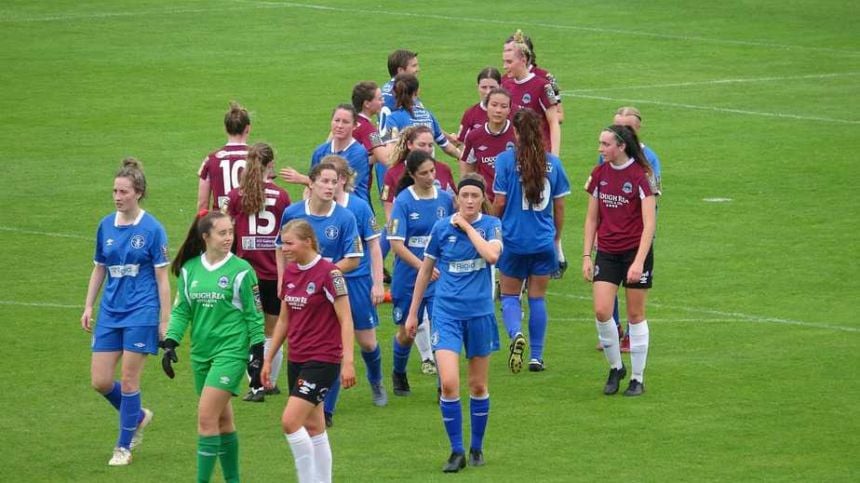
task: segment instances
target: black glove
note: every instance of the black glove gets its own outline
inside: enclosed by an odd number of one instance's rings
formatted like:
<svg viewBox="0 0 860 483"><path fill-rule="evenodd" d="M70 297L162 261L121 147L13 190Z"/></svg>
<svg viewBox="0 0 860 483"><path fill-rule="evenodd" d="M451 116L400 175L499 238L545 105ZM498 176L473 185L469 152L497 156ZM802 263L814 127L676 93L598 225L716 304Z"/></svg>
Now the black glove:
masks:
<svg viewBox="0 0 860 483"><path fill-rule="evenodd" d="M175 373L171 364L178 362L178 358L175 349L179 344L174 340L169 338L164 340L158 345L163 349L162 360L162 366L163 370L168 377L172 379L175 377Z"/></svg>
<svg viewBox="0 0 860 483"><path fill-rule="evenodd" d="M251 387L256 388L262 387L261 376L261 370L263 365L264 351L264 343L260 342L250 347L250 357L248 365L248 374L251 380L250 383Z"/></svg>
<svg viewBox="0 0 860 483"><path fill-rule="evenodd" d="M551 278L554 279L561 279L563 276L568 267L568 263L565 259L564 261L560 261L557 270L551 274Z"/></svg>

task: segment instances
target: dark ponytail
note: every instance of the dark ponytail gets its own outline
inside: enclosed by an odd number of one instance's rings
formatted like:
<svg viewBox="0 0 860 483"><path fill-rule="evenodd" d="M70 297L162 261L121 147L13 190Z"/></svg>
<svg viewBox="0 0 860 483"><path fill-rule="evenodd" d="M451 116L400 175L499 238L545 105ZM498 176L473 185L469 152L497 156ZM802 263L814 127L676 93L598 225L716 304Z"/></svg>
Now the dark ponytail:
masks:
<svg viewBox="0 0 860 483"><path fill-rule="evenodd" d="M419 83L417 77L411 74L407 74L403 73L396 76L394 80L395 107L404 109L413 115L414 98L417 94L419 87Z"/></svg>
<svg viewBox="0 0 860 483"><path fill-rule="evenodd" d="M415 182L413 175L417 172L421 165L428 161L437 161L430 154L419 150L414 150L408 154L405 160L405 169L397 184L395 192L398 194L414 184Z"/></svg>
<svg viewBox="0 0 860 483"><path fill-rule="evenodd" d="M178 252L171 265L171 271L175 276L179 277L184 264L191 259L201 255L205 251L206 247L203 235L211 230L216 220L227 217L227 215L219 211L208 211L204 209L200 211L192 223L189 229L185 239L180 247Z"/></svg>

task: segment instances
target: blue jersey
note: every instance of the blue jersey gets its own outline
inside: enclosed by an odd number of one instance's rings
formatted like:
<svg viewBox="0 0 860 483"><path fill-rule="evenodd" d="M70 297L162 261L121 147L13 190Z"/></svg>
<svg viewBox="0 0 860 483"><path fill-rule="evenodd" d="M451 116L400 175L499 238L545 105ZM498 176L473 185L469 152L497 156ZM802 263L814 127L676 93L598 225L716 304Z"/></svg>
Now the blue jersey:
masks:
<svg viewBox="0 0 860 483"><path fill-rule="evenodd" d="M118 213L109 215L102 219L97 230L94 260L96 264L104 266L106 273L106 281L100 304L100 311L121 316L143 309L159 311L160 307L155 271L155 267L164 267L169 264L167 235L161 224L152 216L142 210L132 225L117 225ZM156 326L159 322L158 317L148 320L118 317L122 321L136 320L135 324ZM107 317L99 321L107 327L113 327Z"/></svg>
<svg viewBox="0 0 860 483"><path fill-rule="evenodd" d="M328 155L339 155L347 160L350 168L355 172L355 186L354 193L370 205L369 187L370 171L369 156L367 150L358 142L352 139L347 147L343 150L338 152L334 152L332 141L327 142L321 145L313 152L311 160L311 167L319 164L322 158Z"/></svg>
<svg viewBox="0 0 860 483"><path fill-rule="evenodd" d="M465 232L452 225L450 216L438 221L434 226L424 255L436 259L436 266L440 272L433 304L433 320L438 313L461 320L493 314L495 309L492 292L492 266L481 257ZM487 215L480 215L472 225L485 240L502 244L502 222L496 217Z"/></svg>
<svg viewBox="0 0 860 483"><path fill-rule="evenodd" d="M405 109L401 108L394 110L386 117L380 134L386 139L393 139L399 137L399 132L410 126L416 125L424 125L431 129L435 142L441 147L447 146L448 142L435 116L418 101L416 101L411 113Z"/></svg>
<svg viewBox="0 0 860 483"><path fill-rule="evenodd" d="M352 213L356 220L358 236L365 246L367 241L381 237L381 230L375 217L369 205L363 200L355 196L347 194L347 203L345 207ZM367 254L361 258L359 266L355 270L345 273L344 276L346 279L361 277L371 278L371 257Z"/></svg>
<svg viewBox="0 0 860 483"><path fill-rule="evenodd" d="M662 194L661 171L661 166L659 158L656 153L644 144L640 144L644 155L651 166L653 172L654 178L652 181L652 190L656 195L661 196ZM603 156L599 154L597 164L599 165L604 162Z"/></svg>
<svg viewBox="0 0 860 483"><path fill-rule="evenodd" d="M431 231L436 222L452 214L453 210L453 196L435 186L433 198L418 198L411 186L399 194L394 201L388 227L388 240L401 240L407 249L422 260ZM391 288L392 298L411 297L417 275L417 270L399 258L395 256ZM425 293L425 298L434 296L435 282L431 282Z"/></svg>
<svg viewBox="0 0 860 483"><path fill-rule="evenodd" d="M493 187L494 193L506 196L505 209L501 216L503 223L503 234L506 248L510 253L527 254L540 252L554 246L554 238L556 233L553 216L553 201L570 193L569 182L559 158L546 152L546 174L541 203L537 205L531 203L525 198L516 160L516 153L514 149L510 149L498 155L495 162L496 174Z"/></svg>
<svg viewBox="0 0 860 483"><path fill-rule="evenodd" d="M394 77L380 87L383 102L383 107L378 115L379 131L381 132L384 126L385 120L396 107L396 100L394 94Z"/></svg>
<svg viewBox="0 0 860 483"><path fill-rule="evenodd" d="M361 241L358 235L356 220L352 213L347 209L333 202L330 212L323 216L310 214L308 205L309 200L303 202L290 205L283 213L275 244L278 248L283 244L280 233L284 226L292 219L304 219L311 225L317 238L319 252L326 260L335 263L345 258L363 257L363 249Z"/></svg>

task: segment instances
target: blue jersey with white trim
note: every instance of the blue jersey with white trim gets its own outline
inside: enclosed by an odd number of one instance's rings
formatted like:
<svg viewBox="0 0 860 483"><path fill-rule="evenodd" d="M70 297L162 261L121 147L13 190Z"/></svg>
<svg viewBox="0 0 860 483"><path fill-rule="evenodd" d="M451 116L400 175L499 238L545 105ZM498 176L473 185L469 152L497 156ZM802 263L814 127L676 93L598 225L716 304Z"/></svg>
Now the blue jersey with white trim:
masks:
<svg viewBox="0 0 860 483"><path fill-rule="evenodd" d="M346 208L352 213L356 220L358 235L362 242L363 246L367 245L367 241L381 237L381 230L375 217L369 205L363 200L358 197L348 193ZM352 271L344 273L344 277L348 279L362 277L366 277L370 278L372 273L371 266L371 258L368 252L361 259L358 268Z"/></svg>
<svg viewBox="0 0 860 483"><path fill-rule="evenodd" d="M550 153L546 153L546 174L541 202L536 205L529 202L525 197L517 165L515 149L510 149L498 155L495 162L496 174L493 189L496 194L506 196L505 210L502 214L504 240L507 249L512 252L522 254L537 253L553 246L556 232L553 215L553 200L570 194L570 185L560 159Z"/></svg>
<svg viewBox="0 0 860 483"><path fill-rule="evenodd" d="M128 314L141 309L160 309L160 304L154 268L167 266L169 262L167 234L161 224L142 209L136 220L130 225L117 225L118 213L111 214L102 219L97 230L94 260L96 264L104 266L106 273L106 280L100 303L100 310L115 314ZM156 317L148 325L158 325L159 321Z"/></svg>
<svg viewBox="0 0 860 483"><path fill-rule="evenodd" d="M388 240L401 240L407 249L419 259L423 259L425 250L433 227L437 221L451 215L453 211L453 195L434 186L433 190L434 194L429 198L419 198L412 187L405 189L395 198L390 219L388 225ZM411 297L418 271L398 257L395 257L391 288L392 297ZM435 282L431 282L425 292L425 298L434 296Z"/></svg>
<svg viewBox="0 0 860 483"><path fill-rule="evenodd" d="M383 127L380 131L381 135L384 139L394 139L398 138L401 131L406 128L415 125L421 125L426 126L431 129L435 142L441 147L447 146L448 142L435 116L418 101L417 99L411 113L403 107L392 111L385 119Z"/></svg>
<svg viewBox="0 0 860 483"><path fill-rule="evenodd" d="M451 224L450 216L438 221L434 226L424 255L435 259L440 276L436 283L436 291L433 304L434 314L438 311L451 318L460 320L492 314L495 309L492 296L492 265L482 258L464 231ZM489 215L480 215L472 225L485 240L502 244L502 228L500 219Z"/></svg>
<svg viewBox="0 0 860 483"><path fill-rule="evenodd" d="M287 223L293 219L304 219L311 225L317 238L319 253L328 261L335 263L345 258L364 257L362 242L358 234L356 219L350 211L336 203L332 203L332 208L326 215L322 216L311 214L308 207L309 200L303 202L290 205L283 213L275 244L279 248L282 244L280 232Z"/></svg>
<svg viewBox="0 0 860 483"><path fill-rule="evenodd" d="M370 170L369 157L367 150L356 140L352 139L349 145L343 150L337 152L333 151L333 141L329 141L317 147L313 153L311 159L311 167L319 164L322 158L330 154L338 155L346 159L350 168L355 172L355 184L354 193L369 204L371 203L369 193Z"/></svg>

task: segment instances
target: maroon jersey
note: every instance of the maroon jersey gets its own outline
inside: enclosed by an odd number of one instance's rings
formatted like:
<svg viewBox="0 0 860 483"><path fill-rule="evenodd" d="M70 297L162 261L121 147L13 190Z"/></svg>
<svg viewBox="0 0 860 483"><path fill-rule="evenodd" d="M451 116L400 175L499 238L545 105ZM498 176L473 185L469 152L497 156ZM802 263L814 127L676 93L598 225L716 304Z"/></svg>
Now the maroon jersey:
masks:
<svg viewBox="0 0 860 483"><path fill-rule="evenodd" d="M395 165L387 170L384 179L382 192L380 198L383 202L393 202L397 195L397 185L405 170L405 162ZM453 195L456 195L456 184L454 181L453 173L448 165L442 162L435 161L436 173L436 178L435 183L437 187Z"/></svg>
<svg viewBox="0 0 860 483"><path fill-rule="evenodd" d="M599 165L593 170L586 184L586 190L597 200L599 212L599 224L597 232L598 251L616 254L637 248L640 242L643 226L641 207L643 198L654 195L645 170L632 160L618 168L607 162Z"/></svg>
<svg viewBox="0 0 860 483"><path fill-rule="evenodd" d="M375 124L367 117L364 114L358 113L357 124L353 132L353 138L361 144L366 150L369 156L372 156L372 150L383 145L380 134ZM373 170L368 171L368 190L373 187Z"/></svg>
<svg viewBox="0 0 860 483"><path fill-rule="evenodd" d="M553 89L557 102L557 103L561 103L562 99L559 87L557 81L553 75L549 72L535 65L529 65L529 71L537 75L537 76L545 78L549 82Z"/></svg>
<svg viewBox="0 0 860 483"><path fill-rule="evenodd" d="M479 128L485 124L488 120L488 116L485 105L481 102L480 102L467 109L462 116L458 133L457 138L460 142L464 142L468 134L471 130Z"/></svg>
<svg viewBox="0 0 860 483"><path fill-rule="evenodd" d="M505 77L501 85L511 93L511 115L524 108L530 108L540 115L541 121L541 128L546 151L551 151L551 143L549 125L545 115L546 110L557 104L557 99L552 86L545 78L530 73L522 80L518 81L510 77Z"/></svg>
<svg viewBox="0 0 860 483"><path fill-rule="evenodd" d="M486 196L491 203L494 199L495 194L492 188L495 176L495 161L498 154L515 146L515 139L513 129L510 121L506 121L503 129L498 133L492 133L487 123L469 132L465 140L463 152L461 160L472 165L475 169L485 180Z"/></svg>
<svg viewBox="0 0 860 483"><path fill-rule="evenodd" d="M200 179L209 180L213 198L211 206L213 210L220 209L223 203L227 201L227 194L232 190L238 187L240 174L245 168L248 147L244 144L228 144L220 149L209 154L203 161L198 173Z"/></svg>
<svg viewBox="0 0 860 483"><path fill-rule="evenodd" d="M239 189L234 189L229 192L227 198L227 213L233 218L236 244L236 254L250 263L260 280L277 280L277 270L275 256L275 239L277 235L278 225L284 211L291 202L287 191L270 182L265 185L265 205L260 212L252 214L242 212L241 199L242 195Z"/></svg>
<svg viewBox="0 0 860 483"><path fill-rule="evenodd" d="M319 256L306 266L301 266L291 261L285 268L280 297L286 304L288 323L287 339L288 343L288 361L298 363L313 361L335 363L341 363L343 351L340 325L334 307L335 298L347 295L347 285L342 273L335 265Z"/></svg>

